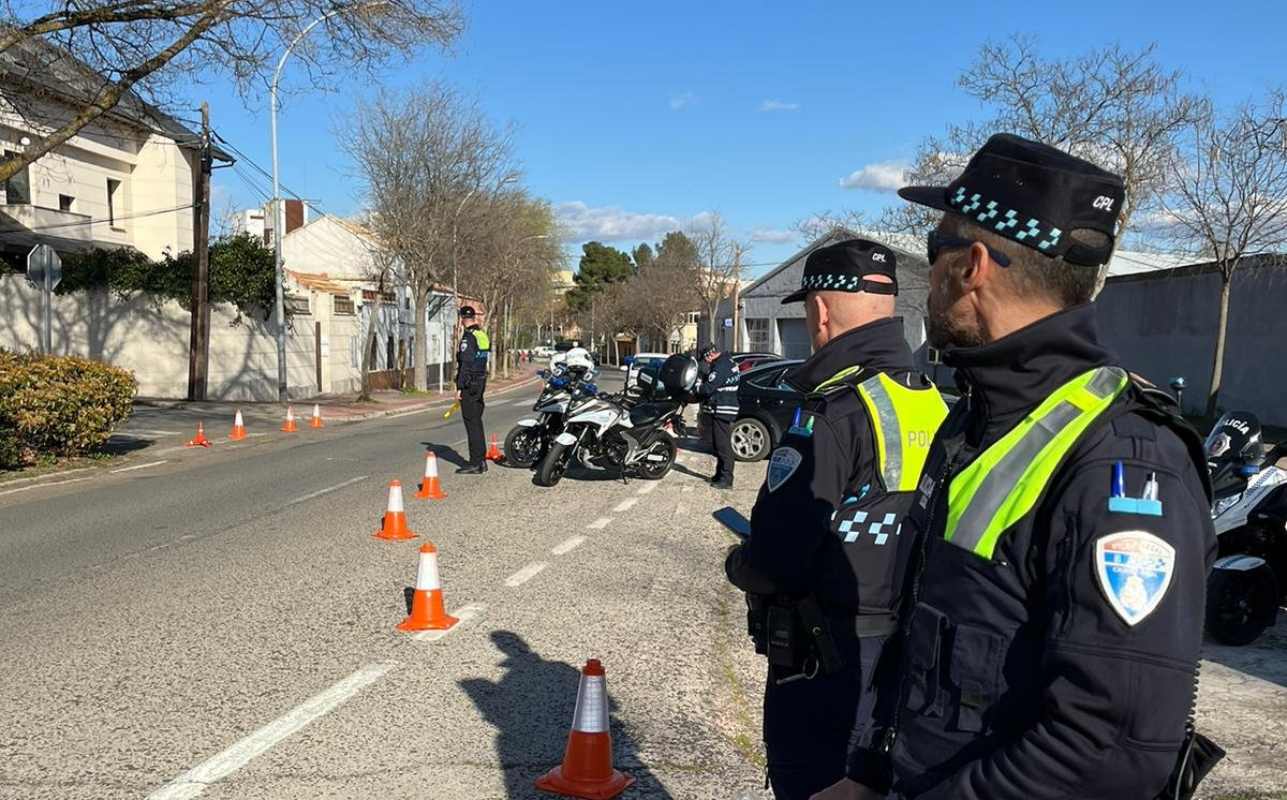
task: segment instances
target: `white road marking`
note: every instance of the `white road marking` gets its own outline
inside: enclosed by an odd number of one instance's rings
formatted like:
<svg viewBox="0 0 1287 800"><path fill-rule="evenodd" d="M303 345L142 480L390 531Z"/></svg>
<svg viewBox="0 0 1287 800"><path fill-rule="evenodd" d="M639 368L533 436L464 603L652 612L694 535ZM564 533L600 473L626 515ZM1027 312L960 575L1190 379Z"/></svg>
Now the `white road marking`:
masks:
<svg viewBox="0 0 1287 800"><path fill-rule="evenodd" d="M694 485L685 485L681 490L682 493L691 493L694 489Z"/></svg>
<svg viewBox="0 0 1287 800"><path fill-rule="evenodd" d="M465 626L485 611L487 605L480 603L472 603L448 613L459 620L455 626L445 630L437 630L423 631L413 634L412 638L419 641L435 642L447 636L453 632Z"/></svg>
<svg viewBox="0 0 1287 800"><path fill-rule="evenodd" d="M579 546L586 541L586 537L578 535L570 538L552 548L551 552L555 555L563 555L569 552Z"/></svg>
<svg viewBox="0 0 1287 800"><path fill-rule="evenodd" d="M179 446L171 447L156 451L155 455L162 455L192 449L186 445L181 445Z"/></svg>
<svg viewBox="0 0 1287 800"><path fill-rule="evenodd" d="M515 588L526 582L546 568L548 564L544 562L535 562L527 566L515 573L505 580L505 585L510 588Z"/></svg>
<svg viewBox="0 0 1287 800"><path fill-rule="evenodd" d="M454 442L449 446L454 448L468 443L468 438L462 439L456 442Z"/></svg>
<svg viewBox="0 0 1287 800"><path fill-rule="evenodd" d="M586 529L593 530L601 530L607 527L607 526L613 520L608 517L600 517L588 525Z"/></svg>
<svg viewBox="0 0 1287 800"><path fill-rule="evenodd" d="M649 482L640 487L636 494L640 495L647 495L656 489L660 482L652 481L654 482Z"/></svg>
<svg viewBox="0 0 1287 800"><path fill-rule="evenodd" d="M149 429L137 428L139 429L130 429L118 431L116 435L129 436L169 436L180 435L181 432L177 431Z"/></svg>
<svg viewBox="0 0 1287 800"><path fill-rule="evenodd" d="M686 512L687 508L684 503L680 502L676 504L675 515L677 517L683 516Z"/></svg>
<svg viewBox="0 0 1287 800"><path fill-rule="evenodd" d="M147 800L189 800L200 795L211 785L234 773L310 723L330 712L396 667L396 662L382 662L368 665L309 699L300 705L148 795Z"/></svg>
<svg viewBox="0 0 1287 800"><path fill-rule="evenodd" d="M368 478L370 476L362 475L333 486L310 493L287 502L284 507L292 506L359 482Z"/></svg>
<svg viewBox="0 0 1287 800"><path fill-rule="evenodd" d="M32 484L18 488L0 491L0 496L12 494L34 489L64 485L91 480L93 477L80 477L61 481Z"/></svg>
<svg viewBox="0 0 1287 800"><path fill-rule="evenodd" d="M159 460L157 461L151 462L110 470L111 473L119 473L143 469L161 465L169 462L166 460Z"/></svg>
<svg viewBox="0 0 1287 800"><path fill-rule="evenodd" d="M624 500L615 507L613 509L614 512L623 512L627 511L639 502L637 497L632 497Z"/></svg>
<svg viewBox="0 0 1287 800"><path fill-rule="evenodd" d="M433 409L427 408L418 408L413 410L384 415L389 419L395 419L414 415L428 412Z"/></svg>
<svg viewBox="0 0 1287 800"><path fill-rule="evenodd" d="M0 486L11 486L21 484L29 483L47 478L56 478L84 472L94 468L92 467L83 467L47 474L15 479L0 483Z"/></svg>

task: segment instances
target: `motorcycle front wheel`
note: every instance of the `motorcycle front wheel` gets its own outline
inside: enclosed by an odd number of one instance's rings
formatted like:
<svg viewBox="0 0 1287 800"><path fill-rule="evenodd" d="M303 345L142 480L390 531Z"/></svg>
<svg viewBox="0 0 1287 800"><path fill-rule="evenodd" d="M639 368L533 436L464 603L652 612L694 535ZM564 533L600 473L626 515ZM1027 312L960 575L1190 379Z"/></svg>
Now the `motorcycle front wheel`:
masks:
<svg viewBox="0 0 1287 800"><path fill-rule="evenodd" d="M647 453L638 465L638 470L641 477L650 480L658 480L664 477L671 469L677 454L677 449L673 438L667 434L659 431L653 434L646 445Z"/></svg>
<svg viewBox="0 0 1287 800"><path fill-rule="evenodd" d="M514 426L506 436L504 447L505 459L506 464L522 468L530 468L540 460L543 442L542 429L537 427Z"/></svg>
<svg viewBox="0 0 1287 800"><path fill-rule="evenodd" d="M555 442L550 447L548 452L540 464L534 477L534 482L540 486L550 487L556 485L563 476L573 453L573 447Z"/></svg>

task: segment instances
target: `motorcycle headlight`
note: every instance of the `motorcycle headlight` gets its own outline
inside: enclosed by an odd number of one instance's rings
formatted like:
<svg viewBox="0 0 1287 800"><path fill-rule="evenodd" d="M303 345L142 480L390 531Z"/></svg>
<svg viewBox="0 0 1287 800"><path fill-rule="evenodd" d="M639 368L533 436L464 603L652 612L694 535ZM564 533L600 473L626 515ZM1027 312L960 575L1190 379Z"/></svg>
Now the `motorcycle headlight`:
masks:
<svg viewBox="0 0 1287 800"><path fill-rule="evenodd" d="M1212 508L1212 518L1216 518L1240 501L1242 497L1241 493L1233 495L1217 500Z"/></svg>

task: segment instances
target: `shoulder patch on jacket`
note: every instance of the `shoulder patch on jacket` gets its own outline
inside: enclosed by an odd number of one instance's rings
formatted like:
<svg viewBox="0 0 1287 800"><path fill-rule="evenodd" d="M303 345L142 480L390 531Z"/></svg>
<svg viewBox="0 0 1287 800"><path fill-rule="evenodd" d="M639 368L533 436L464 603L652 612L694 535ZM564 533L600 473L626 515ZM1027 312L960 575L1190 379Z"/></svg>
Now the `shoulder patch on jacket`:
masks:
<svg viewBox="0 0 1287 800"><path fill-rule="evenodd" d="M1105 535L1096 540L1094 566L1100 587L1111 608L1130 626L1136 625L1152 613L1164 598L1175 569L1175 551L1173 547L1154 534L1140 530L1130 530Z"/></svg>
<svg viewBox="0 0 1287 800"><path fill-rule="evenodd" d="M795 472L802 462L803 458L799 451L791 447L779 447L772 454L766 477L766 484L769 492L773 492L787 481Z"/></svg>

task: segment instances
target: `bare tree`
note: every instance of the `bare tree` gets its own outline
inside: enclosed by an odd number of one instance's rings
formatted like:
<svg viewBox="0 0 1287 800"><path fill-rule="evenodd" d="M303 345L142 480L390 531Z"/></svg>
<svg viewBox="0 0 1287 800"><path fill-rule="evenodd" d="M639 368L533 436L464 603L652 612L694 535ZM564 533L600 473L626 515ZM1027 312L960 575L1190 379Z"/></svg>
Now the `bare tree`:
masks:
<svg viewBox="0 0 1287 800"><path fill-rule="evenodd" d="M717 318L720 302L730 296L740 276L741 256L748 250L745 246L731 238L722 217L716 212L703 217L687 234L695 246L697 253L697 262L693 267L692 272L697 298L708 319L708 341L714 342L718 322Z"/></svg>
<svg viewBox="0 0 1287 800"><path fill-rule="evenodd" d="M6 4L6 19L0 25L0 95L11 110L25 117L35 139L19 153L0 162L0 180L7 179L122 103L147 112L146 103L167 106L172 86L197 80L231 80L245 98L268 83L276 57L309 25L321 18L318 29L297 52L315 85L326 85L337 71L374 70L395 55L406 55L422 44L450 45L463 30L463 16L454 0L77 0L73 2L39 1L27 5Z"/></svg>
<svg viewBox="0 0 1287 800"><path fill-rule="evenodd" d="M664 352L672 334L683 325L685 318L699 303L691 265L672 264L663 259L655 262L625 283L624 288L628 300L622 314L625 329L648 335L657 351Z"/></svg>
<svg viewBox="0 0 1287 800"><path fill-rule="evenodd" d="M1225 353L1231 286L1235 271L1247 256L1281 253L1287 245L1287 124L1284 92L1276 90L1262 106L1246 104L1224 119L1209 108L1190 126L1170 164L1170 191L1163 197L1171 237L1180 245L1209 256L1221 275L1218 324L1206 411L1212 417L1217 409Z"/></svg>
<svg viewBox="0 0 1287 800"><path fill-rule="evenodd" d="M972 65L958 77L957 85L993 111L992 116L977 122L949 126L944 136L925 139L906 177L908 184L946 184L959 175L968 159L994 132L1011 132L1061 148L1123 176L1127 195L1121 210L1119 234L1144 231L1135 225L1140 210L1152 208L1166 185L1167 173L1178 135L1200 115L1201 101L1182 90L1180 71L1167 71L1155 61L1153 45L1132 51L1115 45L1064 59L1042 57L1033 37L1017 36L1005 42L986 44ZM935 224L938 214L906 203L886 213L885 228L922 234ZM1099 277L1100 287L1108 271L1104 266Z"/></svg>
<svg viewBox="0 0 1287 800"><path fill-rule="evenodd" d="M416 307L414 359L414 380L416 389L427 389L427 344L425 311L433 286L449 276L460 209L467 194L507 171L511 150L508 133L495 129L476 104L441 83L434 83L399 94L385 93L359 107L343 143L358 166L369 195L372 229L381 243L399 261Z"/></svg>

